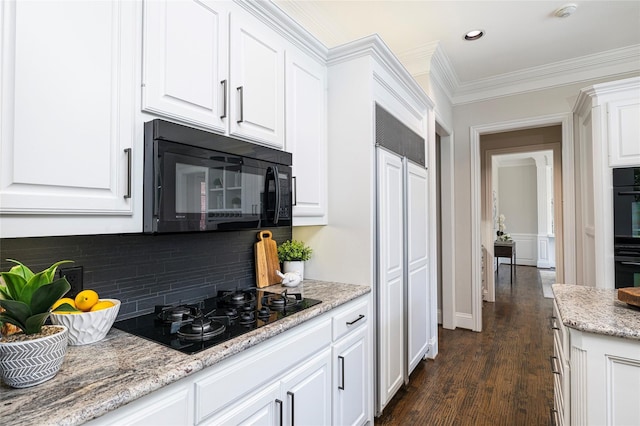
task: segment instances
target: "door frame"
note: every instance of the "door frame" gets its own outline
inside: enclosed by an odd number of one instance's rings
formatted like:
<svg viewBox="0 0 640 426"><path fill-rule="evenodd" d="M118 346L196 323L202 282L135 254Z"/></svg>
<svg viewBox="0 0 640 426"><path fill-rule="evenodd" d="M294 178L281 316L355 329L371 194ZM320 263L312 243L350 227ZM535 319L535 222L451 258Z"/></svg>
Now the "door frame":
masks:
<svg viewBox="0 0 640 426"><path fill-rule="evenodd" d="M484 152L485 169L481 184L485 190L485 197L483 201L485 218L492 217L493 209L493 190L495 186L492 175L494 164L493 157L507 154L528 153L534 155L543 151L551 151L553 164L554 211L553 215L556 226L559 231L556 239L559 250L555 252L555 263L558 276L563 276L562 250L563 244L563 232L564 226L562 212L563 201L562 184L562 176L561 143L556 141L551 143L526 145L522 146L487 149ZM485 247L485 265L487 285L487 292L482 299L489 302L495 302L495 274L492 269L495 259L491 242L494 240L493 223L486 223L481 232L484 236L482 240Z"/></svg>
<svg viewBox="0 0 640 426"><path fill-rule="evenodd" d="M473 331L482 331L482 293L481 260L482 252L481 248L482 240L481 211L481 170L480 135L556 125L562 125L562 190L564 203L563 208L563 223L567 225L562 228L563 245L561 253L556 256L562 260L555 265L559 269L562 264L562 273L557 273L557 282L574 283L576 274L575 263L575 227L571 226L575 218L574 156L573 139L573 114L565 113L490 124L470 127L471 181L471 280L472 297L471 316Z"/></svg>

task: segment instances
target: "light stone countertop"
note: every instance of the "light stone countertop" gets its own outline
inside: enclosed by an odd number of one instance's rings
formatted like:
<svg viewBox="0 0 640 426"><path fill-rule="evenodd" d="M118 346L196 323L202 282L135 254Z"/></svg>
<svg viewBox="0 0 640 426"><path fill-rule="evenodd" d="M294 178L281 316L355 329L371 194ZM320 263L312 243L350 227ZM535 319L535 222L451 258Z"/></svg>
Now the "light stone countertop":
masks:
<svg viewBox="0 0 640 426"><path fill-rule="evenodd" d="M640 308L634 307L618 300L617 295L617 290L611 289L599 289L585 286L562 284L553 284L552 288L563 324L568 327L582 331L634 340L640 340Z"/></svg>
<svg viewBox="0 0 640 426"><path fill-rule="evenodd" d="M84 346L69 346L61 369L53 379L39 385L23 389L14 389L4 384L0 384L0 423L14 426L25 425L77 425L93 419L163 387L201 370L343 304L370 292L370 286L306 280L299 287L288 290L292 293L302 289L304 296L323 301L317 305L193 355L189 355L113 328L102 341ZM264 290L279 292L284 288L279 285L274 285Z"/></svg>

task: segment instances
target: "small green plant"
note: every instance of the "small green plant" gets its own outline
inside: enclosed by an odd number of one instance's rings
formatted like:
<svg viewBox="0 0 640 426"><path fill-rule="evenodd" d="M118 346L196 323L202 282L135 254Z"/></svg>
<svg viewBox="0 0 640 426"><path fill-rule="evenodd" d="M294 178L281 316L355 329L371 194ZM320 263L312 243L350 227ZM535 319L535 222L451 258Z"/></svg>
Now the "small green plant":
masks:
<svg viewBox="0 0 640 426"><path fill-rule="evenodd" d="M287 240L278 246L278 256L280 262L289 261L306 261L310 259L312 253L312 249L304 244L305 243L295 240Z"/></svg>
<svg viewBox="0 0 640 426"><path fill-rule="evenodd" d="M20 328L26 334L36 334L41 332L42 327L49 316L50 310L54 303L68 292L71 287L65 277L54 280L56 270L59 265L73 262L69 260L59 261L48 268L35 274L26 266L12 258L6 260L17 264L7 272L0 272L4 284L0 283L0 305L5 311L0 314L0 321L12 324Z"/></svg>

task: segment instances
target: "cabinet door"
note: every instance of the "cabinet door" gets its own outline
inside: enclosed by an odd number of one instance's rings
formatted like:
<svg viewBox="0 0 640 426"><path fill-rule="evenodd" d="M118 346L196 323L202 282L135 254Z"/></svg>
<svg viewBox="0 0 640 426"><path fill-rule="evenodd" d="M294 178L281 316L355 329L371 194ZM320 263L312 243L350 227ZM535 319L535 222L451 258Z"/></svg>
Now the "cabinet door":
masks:
<svg viewBox="0 0 640 426"><path fill-rule="evenodd" d="M200 423L200 425L282 425L283 403L280 397L280 389L279 382L273 384L254 393L215 416Z"/></svg>
<svg viewBox="0 0 640 426"><path fill-rule="evenodd" d="M410 374L426 353L429 341L430 308L428 278L428 211L427 206L428 182L426 169L412 163L408 163L407 172L407 260L408 264L407 301L407 324L408 346L407 361Z"/></svg>
<svg viewBox="0 0 640 426"><path fill-rule="evenodd" d="M190 385L181 383L175 383L143 397L93 420L88 423L92 426L113 425L137 425L142 426L146 425L169 426L181 424L193 424L193 406L192 389Z"/></svg>
<svg viewBox="0 0 640 426"><path fill-rule="evenodd" d="M255 19L238 11L231 14L230 73L230 89L229 100L231 116L230 121L230 133L282 149L284 145L284 41L273 31Z"/></svg>
<svg viewBox="0 0 640 426"><path fill-rule="evenodd" d="M327 425L331 423L331 349L328 348L310 360L302 363L305 364L283 379L281 386L281 396L284 400L284 425Z"/></svg>
<svg viewBox="0 0 640 426"><path fill-rule="evenodd" d="M130 154L142 158L141 154L128 152L137 134L134 123L136 57L138 53L137 32L140 10L137 2L28 1L24 2L4 2L0 10L2 22L2 74L1 137L0 212L5 213L104 215L133 215L132 195L142 188L140 184L131 188ZM112 232L141 230L128 223Z"/></svg>
<svg viewBox="0 0 640 426"><path fill-rule="evenodd" d="M640 96L640 89L635 89L635 97L623 100L608 103L609 151L609 164L611 167L622 166L636 166L640 165L640 124L640 102L638 99Z"/></svg>
<svg viewBox="0 0 640 426"><path fill-rule="evenodd" d="M223 8L223 2L187 0L189 1L154 0L145 2L144 26L143 110L177 119L185 122L225 132L227 71L228 67L228 14Z"/></svg>
<svg viewBox="0 0 640 426"><path fill-rule="evenodd" d="M293 154L293 170L295 197L293 211L293 225L323 225L327 223L327 174L326 151L327 147L326 134L326 67L294 49L286 51L286 103L287 107L286 134L286 150Z"/></svg>
<svg viewBox="0 0 640 426"><path fill-rule="evenodd" d="M400 157L385 150L378 148L378 177L379 199L378 213L379 223L379 298L378 349L379 411L385 406L403 383L405 364L404 329L404 311L403 307L404 287L403 190L403 165Z"/></svg>
<svg viewBox="0 0 640 426"><path fill-rule="evenodd" d="M338 425L361 425L368 421L369 405L368 395L370 371L367 354L368 342L368 330L365 326L350 334L334 345L334 382L333 393L334 397L333 424Z"/></svg>

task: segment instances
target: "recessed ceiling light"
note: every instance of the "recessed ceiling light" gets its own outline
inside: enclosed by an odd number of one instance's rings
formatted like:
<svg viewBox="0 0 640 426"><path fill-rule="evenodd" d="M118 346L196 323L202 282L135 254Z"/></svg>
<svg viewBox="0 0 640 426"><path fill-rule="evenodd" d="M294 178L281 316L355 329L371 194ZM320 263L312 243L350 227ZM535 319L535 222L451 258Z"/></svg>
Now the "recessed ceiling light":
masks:
<svg viewBox="0 0 640 426"><path fill-rule="evenodd" d="M565 18L571 16L577 9L577 5L572 3L563 6L558 9L554 12L554 16L561 18Z"/></svg>
<svg viewBox="0 0 640 426"><path fill-rule="evenodd" d="M484 30L474 30L467 32L464 36L464 40L471 41L476 40L484 36Z"/></svg>

